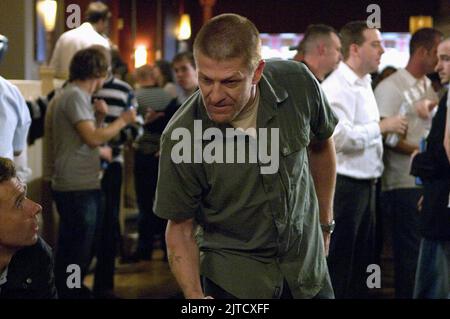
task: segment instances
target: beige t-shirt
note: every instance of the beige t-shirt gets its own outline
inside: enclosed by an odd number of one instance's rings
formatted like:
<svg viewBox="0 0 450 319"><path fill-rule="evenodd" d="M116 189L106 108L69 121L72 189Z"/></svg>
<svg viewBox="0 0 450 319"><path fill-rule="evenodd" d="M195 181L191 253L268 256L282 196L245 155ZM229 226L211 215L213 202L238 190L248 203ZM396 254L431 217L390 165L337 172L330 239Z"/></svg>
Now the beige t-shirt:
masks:
<svg viewBox="0 0 450 319"><path fill-rule="evenodd" d="M258 87L256 87L256 92L254 101L248 106L246 110L242 111L230 124L236 129L240 130L255 138L257 137L256 129L257 123L257 116L260 98L260 93Z"/></svg>
<svg viewBox="0 0 450 319"><path fill-rule="evenodd" d="M419 145L421 139L427 136L431 125L431 118L428 120L424 120L419 117L415 110L414 103L426 98L437 102L438 98L431 85L431 81L427 78L415 79L406 69L399 69L395 73L384 80L379 84L375 90L375 94L381 117L389 117L399 114L401 107L405 108L406 114L405 115L408 121L408 129L406 137L407 142L414 145ZM388 148L385 148L384 160L385 166L382 179L382 187L384 191L405 188L416 188L415 179L410 173L410 156L408 155L399 153Z"/></svg>

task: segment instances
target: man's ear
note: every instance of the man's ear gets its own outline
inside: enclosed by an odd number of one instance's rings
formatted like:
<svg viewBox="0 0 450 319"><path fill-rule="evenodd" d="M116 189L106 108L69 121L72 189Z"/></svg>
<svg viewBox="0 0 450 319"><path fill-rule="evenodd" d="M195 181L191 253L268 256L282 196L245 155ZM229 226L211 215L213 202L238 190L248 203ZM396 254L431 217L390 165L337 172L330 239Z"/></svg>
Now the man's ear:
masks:
<svg viewBox="0 0 450 319"><path fill-rule="evenodd" d="M319 55L324 55L326 49L325 47L325 43L321 42L317 44L317 51Z"/></svg>
<svg viewBox="0 0 450 319"><path fill-rule="evenodd" d="M349 57L352 56L359 56L359 51L360 47L356 44L354 43L350 45L349 50Z"/></svg>
<svg viewBox="0 0 450 319"><path fill-rule="evenodd" d="M254 72L254 75L252 80L252 84L258 84L262 76L265 65L265 61L264 60L260 60L256 69Z"/></svg>

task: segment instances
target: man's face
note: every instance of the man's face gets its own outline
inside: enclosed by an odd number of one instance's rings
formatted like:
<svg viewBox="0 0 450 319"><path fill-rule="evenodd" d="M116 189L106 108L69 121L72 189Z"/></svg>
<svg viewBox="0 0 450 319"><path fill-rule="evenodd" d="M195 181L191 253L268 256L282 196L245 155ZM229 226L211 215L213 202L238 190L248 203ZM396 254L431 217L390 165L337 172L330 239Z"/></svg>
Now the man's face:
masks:
<svg viewBox="0 0 450 319"><path fill-rule="evenodd" d="M435 71L439 73L439 76L441 80L441 83L448 83L450 80L450 41L446 40L448 41L443 42L438 46L437 51L437 56L438 60L437 64L435 68Z"/></svg>
<svg viewBox="0 0 450 319"><path fill-rule="evenodd" d="M199 86L206 109L207 113L211 120L217 123L230 123L243 109L248 103L252 94L252 86L257 84L261 78L264 65L262 60L255 71L251 72L245 64L243 58L234 58L222 61L213 60L199 52L197 58L197 65Z"/></svg>
<svg viewBox="0 0 450 319"><path fill-rule="evenodd" d="M429 50L426 51L424 59L425 69L427 74L433 72L435 68L438 61L438 58L437 49L441 41L441 37L435 37L433 47Z"/></svg>
<svg viewBox="0 0 450 319"><path fill-rule="evenodd" d="M358 51L365 73L368 74L377 71L378 67L380 63L382 54L384 53L384 49L382 45L380 32L376 29L367 29L363 31L363 33L365 39L364 43L360 46Z"/></svg>
<svg viewBox="0 0 450 319"><path fill-rule="evenodd" d="M176 81L180 87L184 90L189 92L192 91L198 87L198 82L197 73L195 69L189 61L188 59L182 58L184 59L174 62L173 66L174 74L175 72Z"/></svg>
<svg viewBox="0 0 450 319"><path fill-rule="evenodd" d="M98 33L103 34L107 34L109 30L109 19L102 19L104 20L99 20L97 23L97 27L96 29Z"/></svg>
<svg viewBox="0 0 450 319"><path fill-rule="evenodd" d="M339 38L335 33L331 33L330 38L327 42L327 45L325 46L324 59L324 63L326 67L326 73L329 73L336 69L340 62L342 58L341 46L341 42Z"/></svg>
<svg viewBox="0 0 450 319"><path fill-rule="evenodd" d="M26 187L16 178L0 183L0 246L15 249L35 244L38 238L38 223L37 216L41 211L43 207L27 198L26 197Z"/></svg>

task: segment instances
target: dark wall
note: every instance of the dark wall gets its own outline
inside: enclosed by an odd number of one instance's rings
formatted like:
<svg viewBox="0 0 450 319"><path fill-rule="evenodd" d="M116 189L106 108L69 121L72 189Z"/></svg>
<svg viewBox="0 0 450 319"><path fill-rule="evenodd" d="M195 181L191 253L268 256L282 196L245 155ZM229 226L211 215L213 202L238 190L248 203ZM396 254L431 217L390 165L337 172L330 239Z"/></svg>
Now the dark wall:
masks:
<svg viewBox="0 0 450 319"><path fill-rule="evenodd" d="M351 20L364 20L371 14L367 12L367 6L372 3L379 4L381 11L381 26L383 31L407 32L409 28L409 15L435 15L439 7L438 0L368 0L354 1L308 0L218 0L214 9L214 15L230 12L237 13L245 16L255 23L260 32L269 33L278 33L287 32L302 33L310 23L326 23L338 29ZM197 12L201 10L197 0L192 0L187 7L195 20L192 25L196 33L202 24L202 17Z"/></svg>

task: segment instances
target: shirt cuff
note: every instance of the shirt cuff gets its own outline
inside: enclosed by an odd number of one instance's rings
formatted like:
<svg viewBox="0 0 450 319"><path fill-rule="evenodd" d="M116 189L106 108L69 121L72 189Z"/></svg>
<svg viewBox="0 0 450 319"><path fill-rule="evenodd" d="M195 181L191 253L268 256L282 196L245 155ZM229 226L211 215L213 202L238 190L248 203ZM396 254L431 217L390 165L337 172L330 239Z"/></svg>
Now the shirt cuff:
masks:
<svg viewBox="0 0 450 319"><path fill-rule="evenodd" d="M368 139L369 143L373 140L378 138L381 134L380 127L378 122L374 122L367 125L366 127L368 134Z"/></svg>

